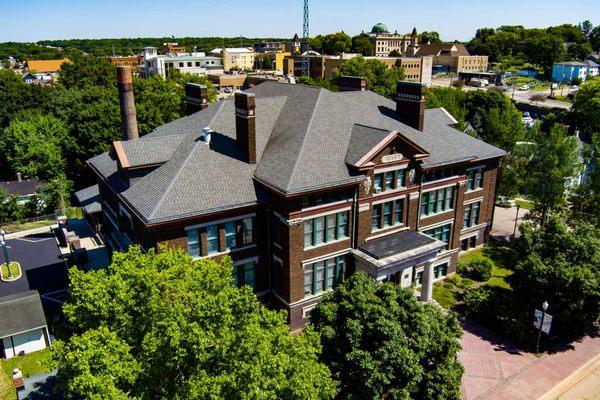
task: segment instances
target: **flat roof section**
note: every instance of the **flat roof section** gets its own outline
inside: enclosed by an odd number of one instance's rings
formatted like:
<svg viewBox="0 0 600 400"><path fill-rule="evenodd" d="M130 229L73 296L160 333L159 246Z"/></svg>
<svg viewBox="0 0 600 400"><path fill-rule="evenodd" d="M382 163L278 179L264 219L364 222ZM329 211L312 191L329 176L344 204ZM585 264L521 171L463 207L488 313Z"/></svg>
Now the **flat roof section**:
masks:
<svg viewBox="0 0 600 400"><path fill-rule="evenodd" d="M403 231L372 240L358 247L361 251L378 260L431 244L435 244L436 240L419 232L413 231Z"/></svg>

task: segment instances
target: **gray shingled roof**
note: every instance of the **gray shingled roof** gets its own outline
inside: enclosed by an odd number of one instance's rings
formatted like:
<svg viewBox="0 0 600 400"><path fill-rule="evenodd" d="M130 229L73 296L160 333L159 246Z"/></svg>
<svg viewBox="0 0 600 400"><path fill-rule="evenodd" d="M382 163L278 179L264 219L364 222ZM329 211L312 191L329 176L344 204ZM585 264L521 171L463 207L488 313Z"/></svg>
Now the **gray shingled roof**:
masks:
<svg viewBox="0 0 600 400"><path fill-rule="evenodd" d="M391 131L396 131L432 154L421 162L424 168L466 160L485 159L504 155L503 151L452 128L453 119L443 110L427 110L425 116L425 132L420 132L402 123L396 113L394 102L369 91L333 93L321 88L270 82L265 82L248 90L256 95L256 118L257 164L247 164L235 139L235 117L233 99L221 101L202 111L164 125L138 140L123 142L127 155L131 154L135 162L147 163L149 159L164 159L166 163L128 186L119 178L115 162L105 153L88 161L109 183L147 222L156 222L258 203L268 199L269 195L261 182L284 193L294 194L317 188L344 184L358 181L363 178L351 165L365 154ZM147 155L143 153L160 148L160 143L169 146L168 156ZM209 125L213 130L210 146L201 140L202 129Z"/></svg>
<svg viewBox="0 0 600 400"><path fill-rule="evenodd" d="M137 167L145 165L161 164L166 162L171 158L185 135L181 134L170 135L154 137L147 137L140 141L122 141L122 146L129 163L129 167Z"/></svg>
<svg viewBox="0 0 600 400"><path fill-rule="evenodd" d="M73 194L86 213L90 214L98 212L101 212L100 198L98 185L97 184L78 191Z"/></svg>
<svg viewBox="0 0 600 400"><path fill-rule="evenodd" d="M1 338L43 327L47 325L40 298L36 289L24 292L0 297L0 334Z"/></svg>

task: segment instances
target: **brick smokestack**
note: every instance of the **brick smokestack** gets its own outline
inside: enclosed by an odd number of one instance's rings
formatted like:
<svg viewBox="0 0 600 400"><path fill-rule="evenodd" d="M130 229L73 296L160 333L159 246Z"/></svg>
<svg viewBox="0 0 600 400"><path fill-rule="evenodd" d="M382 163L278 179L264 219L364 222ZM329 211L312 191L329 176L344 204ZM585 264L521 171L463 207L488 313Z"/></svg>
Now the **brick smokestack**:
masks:
<svg viewBox="0 0 600 400"><path fill-rule="evenodd" d="M366 81L364 77L346 76L340 76L338 82L340 91L365 91L366 85Z"/></svg>
<svg viewBox="0 0 600 400"><path fill-rule="evenodd" d="M123 140L129 140L136 139L139 137L137 124L136 111L132 82L132 74L131 67L127 66L119 66L117 69L117 78L120 104L122 128L123 136Z"/></svg>
<svg viewBox="0 0 600 400"><path fill-rule="evenodd" d="M186 111L187 115L190 115L201 110L205 109L208 105L208 91L207 86L201 84L191 83L185 83L186 107Z"/></svg>
<svg viewBox="0 0 600 400"><path fill-rule="evenodd" d="M420 83L407 81L398 81L397 85L396 108L397 113L404 123L422 132L424 128L425 96L426 86Z"/></svg>
<svg viewBox="0 0 600 400"><path fill-rule="evenodd" d="M235 92L235 97L236 133L236 139L238 143L243 150L245 156L248 163L252 164L256 163L256 138L255 115L255 96L253 93Z"/></svg>

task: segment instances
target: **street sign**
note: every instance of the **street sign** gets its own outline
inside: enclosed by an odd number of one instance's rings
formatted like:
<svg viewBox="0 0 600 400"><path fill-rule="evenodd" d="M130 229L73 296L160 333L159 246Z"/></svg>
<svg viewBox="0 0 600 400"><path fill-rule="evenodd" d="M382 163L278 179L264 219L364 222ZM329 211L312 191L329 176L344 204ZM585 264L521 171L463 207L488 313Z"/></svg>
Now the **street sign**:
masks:
<svg viewBox="0 0 600 400"><path fill-rule="evenodd" d="M547 314L543 315L543 311L535 309L535 314L534 325L536 329L541 329L542 332L549 334L553 317L549 314ZM543 317L543 325L542 322L542 315ZM541 324L541 328L540 327Z"/></svg>

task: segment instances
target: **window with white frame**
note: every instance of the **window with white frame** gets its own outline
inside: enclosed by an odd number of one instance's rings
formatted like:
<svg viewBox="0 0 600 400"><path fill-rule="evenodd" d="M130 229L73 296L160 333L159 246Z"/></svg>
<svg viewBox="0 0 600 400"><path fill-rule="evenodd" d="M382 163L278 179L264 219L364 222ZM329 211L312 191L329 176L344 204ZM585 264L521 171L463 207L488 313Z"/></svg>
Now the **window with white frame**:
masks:
<svg viewBox="0 0 600 400"><path fill-rule="evenodd" d="M446 243L445 249L447 250L449 249L449 245L451 234L451 230L452 224L450 223L444 225L424 230L422 233L426 235L442 241Z"/></svg>
<svg viewBox="0 0 600 400"><path fill-rule="evenodd" d="M375 193L378 193L396 189L401 188L405 186L405 179L406 172L404 168L399 170L395 170L378 173L374 174L374 189Z"/></svg>
<svg viewBox="0 0 600 400"><path fill-rule="evenodd" d="M463 222L463 229L475 226L478 224L481 201L477 201L479 202L475 202L465 205L464 208L465 208Z"/></svg>
<svg viewBox="0 0 600 400"><path fill-rule="evenodd" d="M467 170L467 191L471 191L483 188L483 167L479 167L481 168L476 168Z"/></svg>
<svg viewBox="0 0 600 400"><path fill-rule="evenodd" d="M314 246L340 239L348 237L348 211L336 213L305 220L304 223L304 246L307 247Z"/></svg>
<svg viewBox="0 0 600 400"><path fill-rule="evenodd" d="M221 223L217 223L198 228L192 228L186 230L188 245L188 252L192 257L196 257L210 255L224 251L229 251L254 244L254 230L253 232L254 221L254 217L247 217L242 219ZM220 249L220 241L221 229L224 233L225 249ZM205 236L206 248L206 254L203 253L202 238L202 232Z"/></svg>
<svg viewBox="0 0 600 400"><path fill-rule="evenodd" d="M372 232L383 229L395 226L399 226L403 224L404 198L397 199L387 202L375 204L372 207Z"/></svg>
<svg viewBox="0 0 600 400"><path fill-rule="evenodd" d="M429 191L422 194L421 199L421 217L432 215L448 211L453 209L454 191L454 186L444 188L430 191Z"/></svg>
<svg viewBox="0 0 600 400"><path fill-rule="evenodd" d="M305 265L304 270L305 278L304 282L305 284L304 289L305 297L333 289L340 283L343 281L343 276L345 268L345 255L334 257Z"/></svg>

